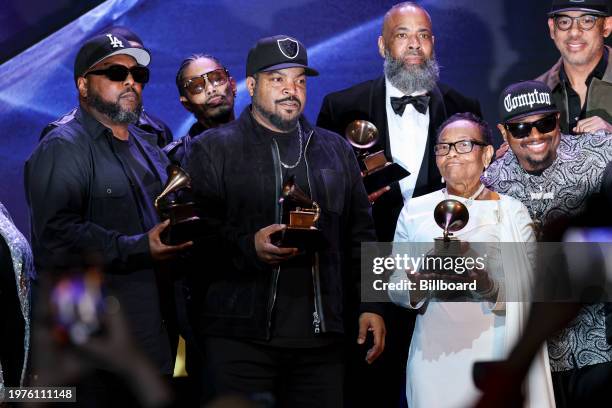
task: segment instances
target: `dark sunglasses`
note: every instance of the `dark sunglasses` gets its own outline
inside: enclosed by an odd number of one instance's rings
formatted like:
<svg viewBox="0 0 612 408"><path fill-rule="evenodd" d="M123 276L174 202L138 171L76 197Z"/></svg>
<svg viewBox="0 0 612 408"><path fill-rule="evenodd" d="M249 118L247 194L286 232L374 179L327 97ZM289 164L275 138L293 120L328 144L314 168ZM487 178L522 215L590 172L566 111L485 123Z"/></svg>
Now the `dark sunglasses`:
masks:
<svg viewBox="0 0 612 408"><path fill-rule="evenodd" d="M504 125L507 130L514 138L519 139L525 138L529 136L533 127L535 127L538 131L543 134L548 133L552 131L556 128L557 124L557 113L553 113L538 120L534 122L527 122L507 123Z"/></svg>
<svg viewBox="0 0 612 408"><path fill-rule="evenodd" d="M224 68L220 68L189 79L184 82L184 88L186 88L189 93L194 94L199 94L203 92L206 86L206 79L214 87L220 86L226 84L229 79L229 72Z"/></svg>
<svg viewBox="0 0 612 408"><path fill-rule="evenodd" d="M149 80L149 74L150 72L148 68L143 66L135 66L128 68L122 65L112 65L105 69L90 71L84 74L84 77L91 74L94 75L105 75L110 81L120 82L126 80L126 79L130 73L134 81L143 84L147 83Z"/></svg>

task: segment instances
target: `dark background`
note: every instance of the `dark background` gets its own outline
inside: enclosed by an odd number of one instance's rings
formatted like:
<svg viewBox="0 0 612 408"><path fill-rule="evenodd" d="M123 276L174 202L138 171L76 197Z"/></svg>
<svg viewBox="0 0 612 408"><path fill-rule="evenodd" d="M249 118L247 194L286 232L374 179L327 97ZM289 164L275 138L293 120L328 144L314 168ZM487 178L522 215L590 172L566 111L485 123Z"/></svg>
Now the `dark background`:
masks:
<svg viewBox="0 0 612 408"><path fill-rule="evenodd" d="M395 1L337 0L333 1L297 0L281 2L270 0L197 1L131 0L88 1L78 0L36 1L4 0L0 20L0 91L0 121L3 142L0 151L0 201L7 206L19 228L24 232L29 231L23 187L23 164L36 145L42 127L76 106L76 92L72 77L73 61L80 42L111 25L124 25L137 32L152 52L152 78L143 93L145 108L165 120L178 138L186 132L193 120L179 103L174 78L180 62L191 53L203 52L215 55L224 63L238 82L237 114L249 103L243 83L247 51L259 37L280 34L294 35L307 46L311 64L321 72L320 77L309 79L306 115L314 123L324 95L380 75L383 67L376 45L384 14ZM559 55L548 35L546 16L551 1L515 0L493 1L471 0L419 1L432 15L437 57L441 67L441 80L468 95L480 99L486 119L493 125L497 122L497 96L504 87L514 81L534 78L551 66Z"/></svg>

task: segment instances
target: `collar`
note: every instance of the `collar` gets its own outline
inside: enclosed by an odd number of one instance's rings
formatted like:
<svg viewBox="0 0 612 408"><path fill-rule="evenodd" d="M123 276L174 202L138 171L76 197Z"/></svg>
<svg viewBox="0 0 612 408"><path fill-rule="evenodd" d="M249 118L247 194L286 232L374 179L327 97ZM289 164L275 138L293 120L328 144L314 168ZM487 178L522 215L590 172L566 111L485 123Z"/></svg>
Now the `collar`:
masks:
<svg viewBox="0 0 612 408"><path fill-rule="evenodd" d="M107 133L112 134L112 131L101 123L96 119L80 104L75 115L75 117L79 123L81 123L88 135L95 139L99 138Z"/></svg>
<svg viewBox="0 0 612 408"><path fill-rule="evenodd" d="M196 121L190 128L188 132L189 137L194 137L210 128L203 126L199 121Z"/></svg>
<svg viewBox="0 0 612 408"><path fill-rule="evenodd" d="M390 83L390 81L385 76L385 84L387 99L389 102L391 97L401 97L405 96L404 92L403 92ZM424 90L420 90L412 93L408 96L418 96L427 94L428 92Z"/></svg>
<svg viewBox="0 0 612 408"><path fill-rule="evenodd" d="M600 80L604 78L608 64L609 51L608 51L607 47L604 47L603 53L597 65L589 75L586 80L586 84L589 85L593 77L594 77ZM570 85L569 80L566 73L564 68L564 64L562 63L559 70L559 78L560 82L564 82L566 85Z"/></svg>
<svg viewBox="0 0 612 408"><path fill-rule="evenodd" d="M250 104L246 107L245 107L240 116L237 120L239 125L248 129L248 131L244 134L250 135L254 143L260 144L263 143L270 143L269 139L259 132L254 131L254 119L251 113L251 106ZM307 135L315 130L303 114L299 117L299 121L302 127L302 130L306 136Z"/></svg>

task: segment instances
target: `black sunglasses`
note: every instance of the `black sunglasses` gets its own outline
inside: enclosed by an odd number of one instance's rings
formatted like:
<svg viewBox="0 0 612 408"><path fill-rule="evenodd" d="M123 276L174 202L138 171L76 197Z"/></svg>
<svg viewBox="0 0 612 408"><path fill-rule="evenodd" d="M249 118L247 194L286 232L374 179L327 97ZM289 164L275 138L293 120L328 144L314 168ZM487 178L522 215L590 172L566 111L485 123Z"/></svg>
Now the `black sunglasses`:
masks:
<svg viewBox="0 0 612 408"><path fill-rule="evenodd" d="M221 86L228 82L229 78L229 72L224 68L220 68L189 79L184 82L184 86L191 94L195 95L203 92L206 86L206 80L208 80L213 87Z"/></svg>
<svg viewBox="0 0 612 408"><path fill-rule="evenodd" d="M543 134L548 133L552 131L556 128L557 124L557 113L553 113L542 118L534 122L528 122L506 123L504 125L507 130L514 138L519 139L525 138L529 136L533 127L535 127L539 132Z"/></svg>
<svg viewBox="0 0 612 408"><path fill-rule="evenodd" d="M149 80L149 76L150 70L146 67L137 65L130 68L122 65L112 65L105 69L85 72L84 77L91 74L96 75L105 75L110 81L120 82L126 80L126 79L130 73L134 81L143 84L147 83Z"/></svg>

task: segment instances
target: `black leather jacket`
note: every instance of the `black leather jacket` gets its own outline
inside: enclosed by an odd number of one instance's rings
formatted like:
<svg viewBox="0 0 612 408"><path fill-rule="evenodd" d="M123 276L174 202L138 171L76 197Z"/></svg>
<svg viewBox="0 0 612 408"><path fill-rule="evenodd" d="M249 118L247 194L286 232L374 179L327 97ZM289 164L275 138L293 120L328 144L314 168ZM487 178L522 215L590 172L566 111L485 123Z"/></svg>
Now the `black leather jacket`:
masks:
<svg viewBox="0 0 612 408"><path fill-rule="evenodd" d="M207 237L200 242L203 259L198 265L196 274L201 279L193 292L192 304L198 316L200 331L210 335L263 339L270 338L270 327L276 293L279 270L257 259L254 243L254 234L262 228L280 221L281 215L278 203L282 181L282 174L276 141L256 132L250 111L247 107L237 120L225 126L207 131L204 136L193 140L187 162L187 169L192 178L193 191L207 225L206 229ZM376 240L370 207L354 154L349 144L338 135L320 128L313 128L303 116L300 121L305 139L305 159L311 196L321 207L322 212L317 227L322 230L329 245L318 253L312 269L315 294L315 310L319 315L321 332L344 332L345 315L355 315L355 310L348 310L347 305L358 306L360 243ZM360 310L379 313L381 305L363 303Z"/></svg>

